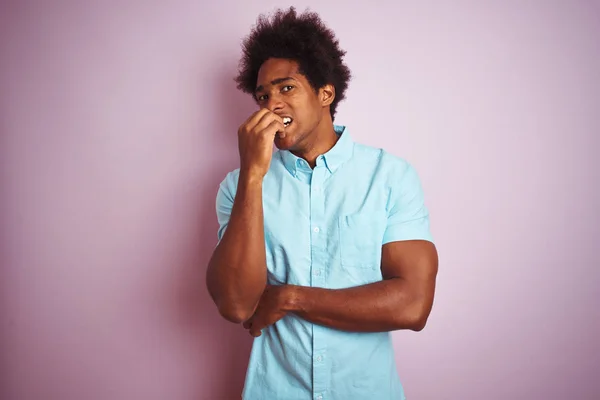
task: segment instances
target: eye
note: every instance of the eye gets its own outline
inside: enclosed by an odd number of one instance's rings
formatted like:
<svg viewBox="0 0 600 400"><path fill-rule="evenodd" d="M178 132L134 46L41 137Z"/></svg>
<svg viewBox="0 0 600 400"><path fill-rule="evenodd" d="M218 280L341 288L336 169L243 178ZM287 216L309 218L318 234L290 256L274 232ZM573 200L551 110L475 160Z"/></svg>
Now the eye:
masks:
<svg viewBox="0 0 600 400"><path fill-rule="evenodd" d="M267 95L263 94L264 95L260 95L256 96L256 100L259 101L263 101L267 99Z"/></svg>
<svg viewBox="0 0 600 400"><path fill-rule="evenodd" d="M283 87L282 90L284 92L286 92L291 90L295 87L291 85L287 85Z"/></svg>

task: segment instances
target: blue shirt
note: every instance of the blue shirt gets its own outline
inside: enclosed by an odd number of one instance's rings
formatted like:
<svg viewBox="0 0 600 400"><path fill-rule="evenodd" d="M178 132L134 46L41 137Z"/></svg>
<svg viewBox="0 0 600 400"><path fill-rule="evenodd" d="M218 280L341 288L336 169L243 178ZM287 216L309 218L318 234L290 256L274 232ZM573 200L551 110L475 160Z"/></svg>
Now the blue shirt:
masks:
<svg viewBox="0 0 600 400"><path fill-rule="evenodd" d="M263 182L263 204L268 283L339 289L372 283L382 280L380 265L382 245L389 242L416 239L432 241L429 226L429 219L418 175L409 163L382 150L353 142L346 127L333 125L340 138L332 149L317 158L315 168L311 169L307 162L287 151L276 151ZM404 400L404 394L397 372L390 333L359 333L342 331L311 323L293 314L289 314L265 330L253 343L243 394L244 400L365 400ZM239 173L239 169L229 173L220 185L217 197L218 235L219 241L227 227L235 195Z"/></svg>

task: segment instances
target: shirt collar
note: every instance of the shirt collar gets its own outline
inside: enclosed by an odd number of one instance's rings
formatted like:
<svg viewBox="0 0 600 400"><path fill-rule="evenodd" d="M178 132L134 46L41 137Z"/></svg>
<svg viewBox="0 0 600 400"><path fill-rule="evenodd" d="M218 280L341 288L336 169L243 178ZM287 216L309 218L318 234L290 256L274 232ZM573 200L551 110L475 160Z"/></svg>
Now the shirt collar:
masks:
<svg viewBox="0 0 600 400"><path fill-rule="evenodd" d="M327 169L332 173L333 173L346 161L350 159L353 153L354 146L354 142L346 127L341 125L334 125L334 129L339 138L334 146L327 152L317 158L317 165L324 163ZM281 157L286 168L291 174L295 176L298 168L309 168L308 164L302 159L296 156L287 150L281 151Z"/></svg>

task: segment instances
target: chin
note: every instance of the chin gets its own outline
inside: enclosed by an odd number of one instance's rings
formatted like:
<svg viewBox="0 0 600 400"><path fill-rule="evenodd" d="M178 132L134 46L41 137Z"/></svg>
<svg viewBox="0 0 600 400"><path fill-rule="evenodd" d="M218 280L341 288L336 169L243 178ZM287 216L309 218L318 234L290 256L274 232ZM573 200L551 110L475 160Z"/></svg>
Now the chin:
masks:
<svg viewBox="0 0 600 400"><path fill-rule="evenodd" d="M276 147L280 150L292 150L293 148L296 144L296 139L295 135L290 134L286 134L286 136L282 138L278 136L275 137L275 141L274 142Z"/></svg>
<svg viewBox="0 0 600 400"><path fill-rule="evenodd" d="M288 141L283 140L275 140L275 145L277 149L282 150L291 150L292 146L293 148L293 143L289 143Z"/></svg>

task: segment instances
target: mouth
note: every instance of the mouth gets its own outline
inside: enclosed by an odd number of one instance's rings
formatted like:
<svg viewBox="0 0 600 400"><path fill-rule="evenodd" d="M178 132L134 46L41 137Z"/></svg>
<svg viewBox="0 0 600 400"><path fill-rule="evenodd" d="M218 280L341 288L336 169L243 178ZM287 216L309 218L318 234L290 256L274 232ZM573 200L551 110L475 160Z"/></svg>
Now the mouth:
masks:
<svg viewBox="0 0 600 400"><path fill-rule="evenodd" d="M283 117L283 123L286 128L290 126L293 121L292 118L288 117Z"/></svg>

